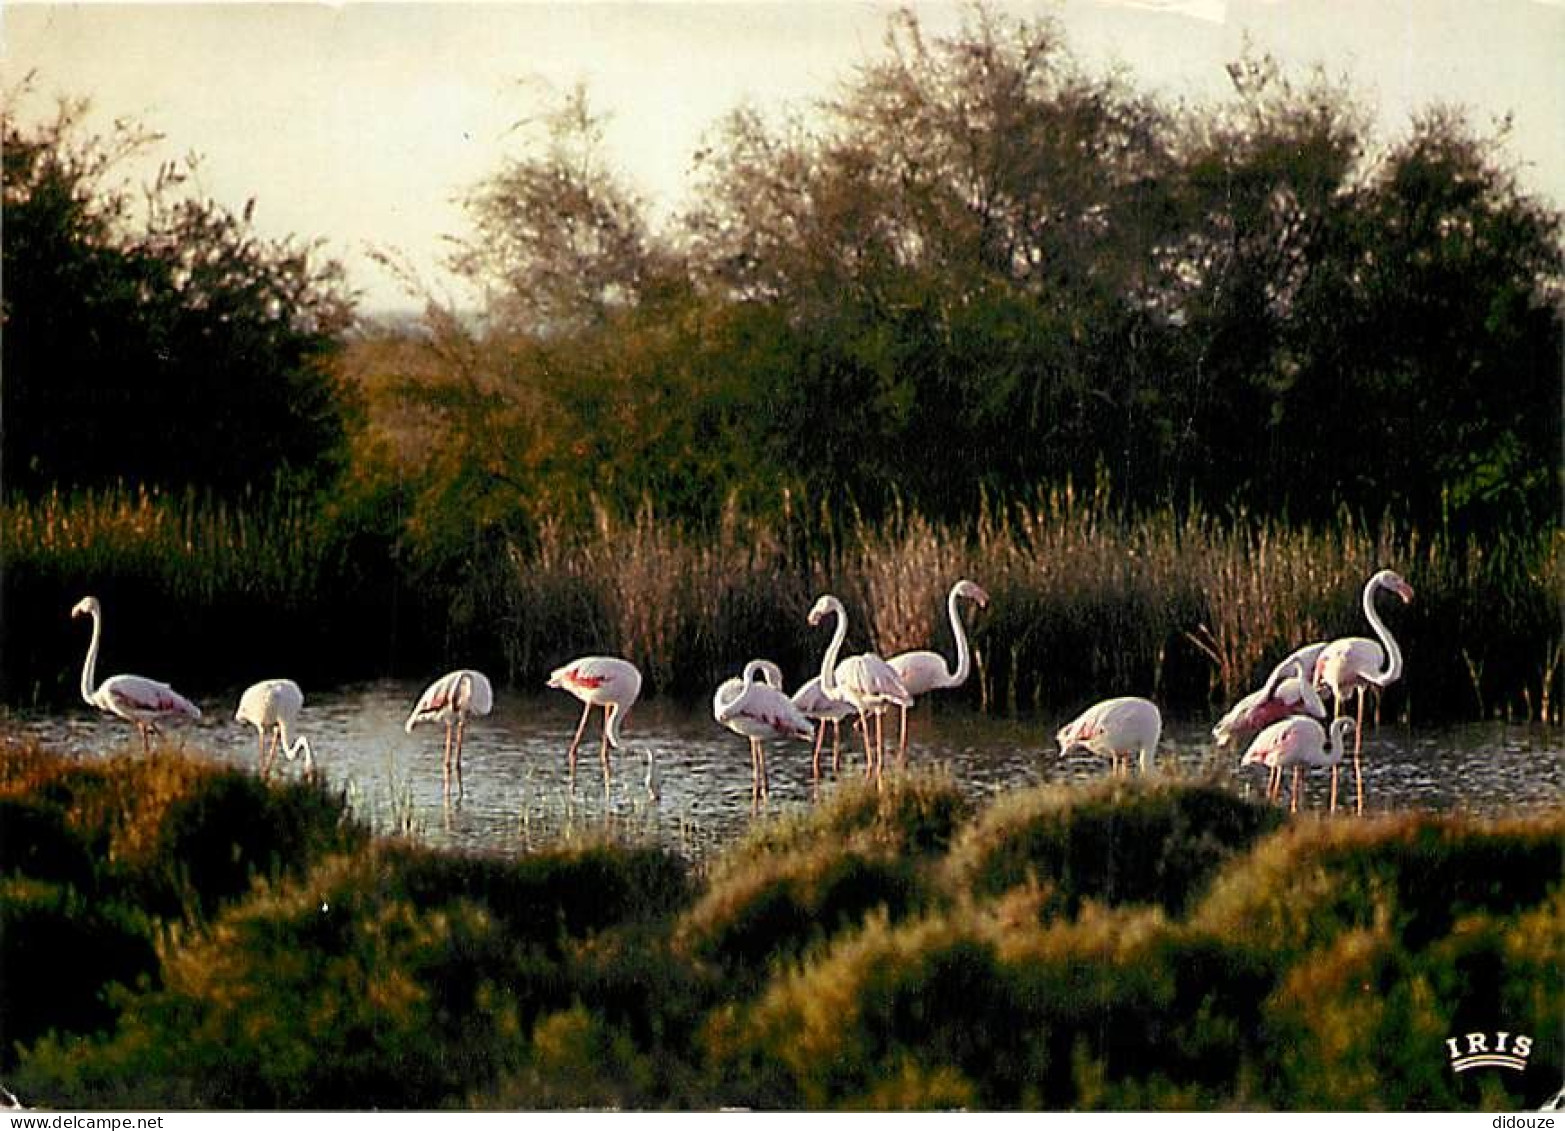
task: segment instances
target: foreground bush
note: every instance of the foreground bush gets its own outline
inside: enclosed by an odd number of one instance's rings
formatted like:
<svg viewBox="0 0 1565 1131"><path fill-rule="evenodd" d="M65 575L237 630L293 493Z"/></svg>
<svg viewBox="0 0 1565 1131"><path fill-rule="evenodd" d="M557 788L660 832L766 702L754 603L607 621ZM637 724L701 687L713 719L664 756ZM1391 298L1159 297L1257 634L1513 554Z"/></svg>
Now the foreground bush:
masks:
<svg viewBox="0 0 1565 1131"><path fill-rule="evenodd" d="M975 812L948 780L917 776L839 788L811 813L765 822L697 876L661 848L599 844L498 859L316 830L297 865L262 874L236 896L227 870L209 874L169 855L228 843L206 826L218 813L237 838L292 793L168 758L79 766L28 749L0 762L8 857L0 898L6 966L44 973L5 985L9 1084L31 1102L78 1107L704 1108L1451 1109L1535 1107L1558 1088L1565 953L1565 815L1498 821L1406 814L1369 820L1292 819L1202 784L1136 782L1014 794ZM1502 1029L1534 1040L1527 1072L1450 1071L1447 1037ZM174 910L148 914L133 893L163 890L132 878L150 866L193 883ZM115 792L130 779L170 794L157 804ZM67 993L40 994L62 967L79 976Z"/></svg>

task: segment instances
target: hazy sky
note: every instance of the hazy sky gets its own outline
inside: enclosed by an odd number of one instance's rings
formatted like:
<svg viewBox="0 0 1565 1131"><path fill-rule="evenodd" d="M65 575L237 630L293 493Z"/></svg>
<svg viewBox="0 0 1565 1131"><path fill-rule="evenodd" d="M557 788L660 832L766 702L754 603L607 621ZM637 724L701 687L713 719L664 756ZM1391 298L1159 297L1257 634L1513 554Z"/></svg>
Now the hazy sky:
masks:
<svg viewBox="0 0 1565 1131"><path fill-rule="evenodd" d="M518 149L511 126L537 107L537 77L564 89L582 80L595 106L611 114L610 157L645 195L667 208L676 204L703 131L744 99L771 108L821 97L878 51L891 4L834 0L718 3L48 4L11 0L0 7L5 90L30 69L37 72L34 112L49 110L55 95L90 96L102 119L129 115L168 137L162 158L200 153L203 192L237 208L253 195L256 225L267 235L325 239L371 310L407 304L396 284L364 255L370 245L398 250L438 283L442 236L466 231L456 198ZM1383 139L1401 134L1410 112L1438 99L1467 107L1480 130L1506 111L1515 115L1510 151L1527 187L1565 206L1565 0L1031 0L991 6L1012 12L1058 14L1077 55L1092 63L1124 65L1140 87L1208 100L1227 89L1223 65L1240 54L1246 36L1296 69L1321 64L1377 109ZM952 3L913 4L928 30L954 28L963 9Z"/></svg>

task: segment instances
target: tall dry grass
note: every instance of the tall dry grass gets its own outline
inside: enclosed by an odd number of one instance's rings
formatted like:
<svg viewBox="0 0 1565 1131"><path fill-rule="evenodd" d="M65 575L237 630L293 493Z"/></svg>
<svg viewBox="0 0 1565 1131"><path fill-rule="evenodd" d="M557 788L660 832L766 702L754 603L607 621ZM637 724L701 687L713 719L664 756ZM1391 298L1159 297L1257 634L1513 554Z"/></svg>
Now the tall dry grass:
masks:
<svg viewBox="0 0 1565 1131"><path fill-rule="evenodd" d="M1 507L5 632L0 698L11 704L63 698L72 689L86 638L65 615L82 593L98 592L111 616L105 662L142 670L213 687L284 669L318 684L377 675L421 675L453 662L490 667L514 684L540 685L553 667L576 655L606 651L630 657L646 674L645 694L700 698L753 657L778 661L794 685L814 673L829 635L805 622L817 594L835 592L849 611L848 653L932 647L953 655L945 594L960 576L981 582L994 598L987 610L963 609L975 649L975 675L961 695L978 708L1009 713L1070 710L1111 694L1149 695L1174 712L1204 712L1247 692L1279 657L1308 640L1368 633L1359 605L1362 583L1382 566L1398 568L1418 592L1414 604L1384 610L1408 660L1382 710L1424 721L1502 716L1559 721L1565 672L1565 534L1556 530L1479 539L1342 516L1329 528L1299 527L1244 513L1220 515L1198 507L1127 512L1103 482L1041 490L1027 499L987 503L966 523L940 523L905 508L874 522L786 496L775 514L757 518L730 504L710 527L669 521L649 503L626 515L596 504L585 527L547 519L523 526L525 537L486 527L434 547L356 525L370 518L289 501L244 506L137 491L14 502Z"/></svg>

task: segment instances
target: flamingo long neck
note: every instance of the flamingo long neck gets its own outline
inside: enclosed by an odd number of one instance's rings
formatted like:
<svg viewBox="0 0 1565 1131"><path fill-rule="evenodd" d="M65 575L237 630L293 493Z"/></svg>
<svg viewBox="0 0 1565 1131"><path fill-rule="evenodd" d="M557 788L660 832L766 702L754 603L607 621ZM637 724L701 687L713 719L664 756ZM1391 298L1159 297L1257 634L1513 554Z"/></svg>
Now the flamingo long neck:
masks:
<svg viewBox="0 0 1565 1131"><path fill-rule="evenodd" d="M617 750L621 747L620 734L620 723L624 709L620 703L616 702L609 705L605 725L605 731L610 746Z"/></svg>
<svg viewBox="0 0 1565 1131"><path fill-rule="evenodd" d="M956 671L946 673L947 685L953 687L963 685L969 676L971 667L971 655L968 637L959 613L957 592L954 588L948 596L948 612L956 644Z"/></svg>
<svg viewBox="0 0 1565 1131"><path fill-rule="evenodd" d="M91 612L93 627L92 635L84 663L81 680L81 695L88 704L94 704L93 694L95 685L95 669L101 642L102 622L100 613L95 607Z"/></svg>
<svg viewBox="0 0 1565 1131"><path fill-rule="evenodd" d="M300 735L295 738L290 737L288 718L279 717L278 724L283 752L289 761L293 761L302 750L304 756L306 769L313 767L313 753L307 736Z"/></svg>
<svg viewBox="0 0 1565 1131"><path fill-rule="evenodd" d="M838 603L833 606L831 611L836 615L837 621L833 637L822 659L820 677L820 686L823 693L834 700L839 698L835 672L838 655L846 637L847 627L845 609Z"/></svg>
<svg viewBox="0 0 1565 1131"><path fill-rule="evenodd" d="M1352 721L1344 717L1334 721L1329 733L1330 747L1330 756L1333 763L1340 762L1345 752L1345 733Z"/></svg>
<svg viewBox="0 0 1565 1131"><path fill-rule="evenodd" d="M1387 657L1387 668L1380 673L1366 673L1365 678L1378 686L1385 686L1399 679L1402 673L1403 657L1399 647L1376 611L1374 597L1379 585L1373 579L1365 588L1362 598L1362 604L1365 615L1383 646Z"/></svg>

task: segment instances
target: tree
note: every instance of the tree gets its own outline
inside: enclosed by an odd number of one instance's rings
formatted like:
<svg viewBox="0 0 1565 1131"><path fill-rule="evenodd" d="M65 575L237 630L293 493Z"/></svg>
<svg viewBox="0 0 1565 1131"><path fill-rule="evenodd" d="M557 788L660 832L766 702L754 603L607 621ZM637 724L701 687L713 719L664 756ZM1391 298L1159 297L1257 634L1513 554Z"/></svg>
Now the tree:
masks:
<svg viewBox="0 0 1565 1131"><path fill-rule="evenodd" d="M253 201L239 216L213 202L186 196L194 163L166 164L144 192L145 214L136 217L131 191L113 179L127 159L147 151L161 139L133 123L117 122L107 137L85 133L86 102L62 102L54 118L28 126L14 112L20 100L11 97L3 114L4 298L4 479L9 490L90 487L122 482L211 488L225 495L279 484L314 488L330 481L340 469L352 400L330 365L352 311L337 264L317 262L313 248L262 241L249 228Z"/></svg>

